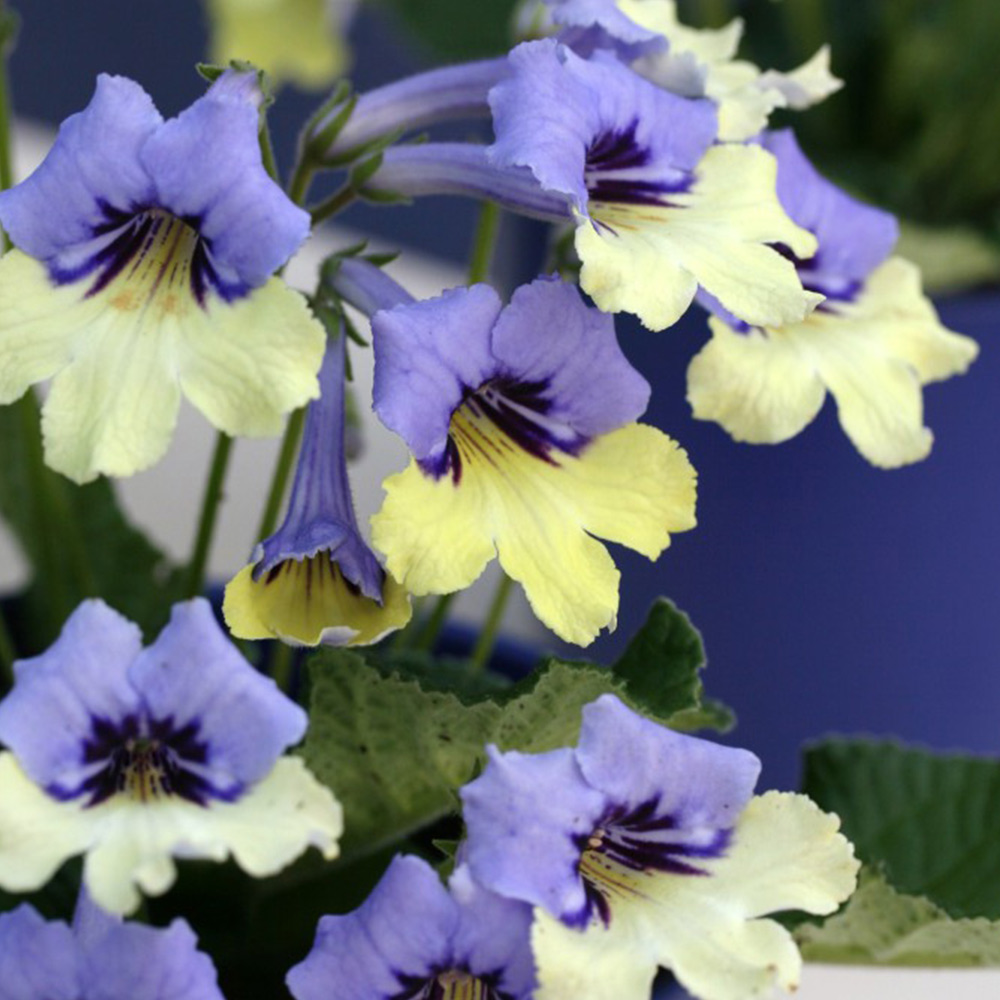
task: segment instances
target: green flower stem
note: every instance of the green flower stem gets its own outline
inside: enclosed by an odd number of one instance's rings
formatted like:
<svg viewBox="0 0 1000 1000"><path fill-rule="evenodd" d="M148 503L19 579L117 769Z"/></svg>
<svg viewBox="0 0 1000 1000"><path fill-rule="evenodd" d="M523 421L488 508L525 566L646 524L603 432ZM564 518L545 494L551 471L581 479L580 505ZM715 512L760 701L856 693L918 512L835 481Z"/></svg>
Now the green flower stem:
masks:
<svg viewBox="0 0 1000 1000"><path fill-rule="evenodd" d="M316 167L305 154L302 154L294 167L288 186L288 196L296 204L301 206L304 202Z"/></svg>
<svg viewBox="0 0 1000 1000"><path fill-rule="evenodd" d="M340 188L332 195L319 203L310 210L311 219L314 226L338 213L355 201L358 197L358 192L354 187L348 184Z"/></svg>
<svg viewBox="0 0 1000 1000"><path fill-rule="evenodd" d="M293 413L287 422L265 507L256 536L256 541L262 541L274 532L280 509L286 490L287 482L295 457L304 422L305 406Z"/></svg>
<svg viewBox="0 0 1000 1000"><path fill-rule="evenodd" d="M734 15L730 0L700 0L700 21L711 27L721 27L729 23Z"/></svg>
<svg viewBox="0 0 1000 1000"><path fill-rule="evenodd" d="M475 672L480 672L484 670L490 658L508 599L513 587L513 582L509 576L503 574L495 592L482 630L475 645L470 661L471 669Z"/></svg>
<svg viewBox="0 0 1000 1000"><path fill-rule="evenodd" d="M287 694L289 693L292 676L292 647L276 639L272 645L272 655L270 661L270 673L278 688Z"/></svg>
<svg viewBox="0 0 1000 1000"><path fill-rule="evenodd" d="M269 129L265 119L259 131L259 143L262 159L263 166L270 177L276 183L280 183L273 145Z"/></svg>
<svg viewBox="0 0 1000 1000"><path fill-rule="evenodd" d="M781 5L788 27L787 36L793 43L794 50L801 58L811 54L829 40L830 34L826 10L824 8L824 0L796 0Z"/></svg>
<svg viewBox="0 0 1000 1000"><path fill-rule="evenodd" d="M5 692L9 691L13 685L13 663L16 658L16 650L3 613L0 610L0 691Z"/></svg>
<svg viewBox="0 0 1000 1000"><path fill-rule="evenodd" d="M500 210L495 202L484 202L481 207L473 244L468 274L468 284L487 281L494 254L499 226Z"/></svg>
<svg viewBox="0 0 1000 1000"><path fill-rule="evenodd" d="M204 493L193 554L188 569L186 592L187 596L194 597L201 594L204 586L204 579L211 542L223 492L222 488L229 461L233 439L220 430L217 437L209 474Z"/></svg>
<svg viewBox="0 0 1000 1000"><path fill-rule="evenodd" d="M452 603L456 596L454 592L439 597L431 614L415 639L413 646L416 650L430 651L446 619Z"/></svg>

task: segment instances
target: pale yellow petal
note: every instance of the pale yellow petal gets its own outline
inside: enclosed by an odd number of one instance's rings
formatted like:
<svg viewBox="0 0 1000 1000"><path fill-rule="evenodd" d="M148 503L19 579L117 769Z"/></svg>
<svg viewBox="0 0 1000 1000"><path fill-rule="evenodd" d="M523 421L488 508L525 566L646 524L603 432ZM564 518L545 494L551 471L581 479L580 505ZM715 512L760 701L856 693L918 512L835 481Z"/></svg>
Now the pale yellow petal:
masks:
<svg viewBox="0 0 1000 1000"><path fill-rule="evenodd" d="M610 230L582 222L576 232L576 247L582 261L581 285L605 312L633 311L647 327L660 330L678 320L700 284L736 316L753 325L774 326L801 321L823 298L802 288L794 265L768 244L782 243L804 259L815 251L815 237L794 224L782 210L776 194L776 160L760 147L721 145L710 148L695 171L695 182L688 192L670 195L671 207L591 203L590 214Z"/></svg>
<svg viewBox="0 0 1000 1000"><path fill-rule="evenodd" d="M334 5L344 8L352 6L341 0L304 0L208 0L208 10L212 28L211 59L214 63L224 65L233 59L247 60L279 80L288 79L305 88L320 89L331 84L346 67L347 55L340 25L332 15Z"/></svg>
<svg viewBox="0 0 1000 1000"><path fill-rule="evenodd" d="M11 892L30 892L47 883L64 861L86 850L94 838L94 825L91 816L77 803L59 801L48 795L27 777L12 753L3 750L0 754L0 887Z"/></svg>
<svg viewBox="0 0 1000 1000"><path fill-rule="evenodd" d="M798 110L803 110L820 102L843 87L843 81L830 73L830 50L828 45L823 45L810 59L795 69L787 73L769 70L761 74L759 83L761 87L773 88L781 92L788 107Z"/></svg>
<svg viewBox="0 0 1000 1000"><path fill-rule="evenodd" d="M293 645L314 646L320 644L341 646L371 644L405 625L411 617L410 602L405 590L388 573L385 578L382 604L348 587L340 571L325 552L310 559L285 561L273 573L263 574L259 580L253 581L253 566L244 567L226 586L222 612L230 631L237 637L249 639L276 638Z"/></svg>
<svg viewBox="0 0 1000 1000"><path fill-rule="evenodd" d="M73 357L77 332L72 322L65 321L80 307L80 289L60 288L51 283L44 265L14 248L0 259L0 404L9 403L18 398L32 385L49 378L66 365Z"/></svg>
<svg viewBox="0 0 1000 1000"><path fill-rule="evenodd" d="M182 391L215 427L233 436L266 436L281 433L285 415L319 395L317 376L325 345L325 331L308 309L302 296L275 277L243 298L229 304L214 296L206 298L206 308L188 311L170 332L176 339L177 367Z"/></svg>
<svg viewBox="0 0 1000 1000"><path fill-rule="evenodd" d="M687 397L696 418L718 422L735 440L753 443L778 443L795 436L815 418L826 396L826 388L818 374L803 356L792 339L769 335L760 329L739 334L726 324L714 318L710 320L712 339L692 360L687 373Z"/></svg>
<svg viewBox="0 0 1000 1000"><path fill-rule="evenodd" d="M477 477L464 475L459 487L448 474L437 480L425 475L414 460L407 469L384 480L386 496L381 509L371 519L373 545L385 555L388 572L413 594L448 593L464 588L476 580L496 553L489 521L483 521L489 510L489 502Z"/></svg>
<svg viewBox="0 0 1000 1000"><path fill-rule="evenodd" d="M658 961L644 936L630 932L623 924L624 920L615 920L609 928L595 922L583 930L569 928L540 909L536 909L532 929L532 946L539 984L534 995L536 1000L644 1000L649 996Z"/></svg>
<svg viewBox="0 0 1000 1000"><path fill-rule="evenodd" d="M245 871L256 877L264 877L280 871L311 846L317 848L326 860L331 860L339 854L338 840L343 830L342 808L330 790L315 778L300 758L293 755L280 758L271 772L234 803L214 802L209 809L213 833Z"/></svg>

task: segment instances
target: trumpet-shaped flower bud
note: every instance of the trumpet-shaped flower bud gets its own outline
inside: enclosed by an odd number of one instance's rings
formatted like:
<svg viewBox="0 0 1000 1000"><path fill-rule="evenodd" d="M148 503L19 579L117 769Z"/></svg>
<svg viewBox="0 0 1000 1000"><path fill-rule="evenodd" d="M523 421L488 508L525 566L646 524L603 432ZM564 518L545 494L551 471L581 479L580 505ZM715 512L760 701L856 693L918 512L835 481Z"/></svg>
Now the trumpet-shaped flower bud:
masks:
<svg viewBox="0 0 1000 1000"><path fill-rule="evenodd" d="M381 566L361 535L355 517L345 458L345 340L343 333L330 343L320 375L321 396L309 406L299 459L286 518L277 532L260 545L252 563L239 572L226 588L223 613L233 634L242 638L277 638L295 645L355 645L372 643L406 624L412 611L405 590Z"/></svg>
<svg viewBox="0 0 1000 1000"><path fill-rule="evenodd" d="M258 141L258 92L255 74L229 71L179 117L164 121L143 89L126 78L101 76L90 105L65 121L45 161L27 180L0 195L0 222L17 249L0 259L0 404L15 400L33 383L54 378L41 417L47 464L82 483L101 473L125 477L156 462L169 445L182 393L218 428L232 435L270 435L280 432L284 414L315 396L325 334L300 297L272 275L302 243L309 231L309 215L291 203L263 168Z"/></svg>
<svg viewBox="0 0 1000 1000"><path fill-rule="evenodd" d="M218 626L206 600L198 599L175 606L170 622L152 645L143 650L138 628L98 600L84 602L68 620L58 640L42 655L17 663L15 688L0 705L0 740L10 749L0 753L0 887L23 892L42 886L68 857L84 854L83 882L96 903L112 913L129 913L139 905L141 891L155 896L168 890L175 878L174 856L222 861L230 854L249 873L260 877L280 870L312 844L334 858L342 823L340 806L295 757L280 754L301 740L307 715L245 661Z"/></svg>

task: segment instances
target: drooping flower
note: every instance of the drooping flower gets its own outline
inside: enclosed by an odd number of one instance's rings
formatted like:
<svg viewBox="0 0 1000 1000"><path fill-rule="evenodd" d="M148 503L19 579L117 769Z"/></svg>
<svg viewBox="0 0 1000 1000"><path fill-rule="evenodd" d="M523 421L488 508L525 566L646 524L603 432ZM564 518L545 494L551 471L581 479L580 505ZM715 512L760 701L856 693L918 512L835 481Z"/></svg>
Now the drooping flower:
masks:
<svg viewBox="0 0 1000 1000"><path fill-rule="evenodd" d="M506 308L486 284L452 290L435 299L376 312L372 320L375 358L374 408L382 421L406 440L414 457L406 470L385 480L386 502L372 520L374 546L386 554L388 570L413 594L448 593L471 584L495 555L508 575L521 583L536 615L563 638L582 645L591 641L602 627L613 627L617 610L619 574L600 538L626 545L653 559L670 543L670 533L694 527L695 475L682 449L655 428L634 422L645 410L650 388L619 351L611 317L585 305L574 287L552 279L540 279L517 290Z"/></svg>
<svg viewBox="0 0 1000 1000"><path fill-rule="evenodd" d="M720 29L693 29L679 22L675 0L549 0L553 22L564 27L559 39L585 56L597 48L612 49L641 75L670 92L687 97L709 97L719 108L719 141L743 141L753 137L766 127L770 113L777 108L807 109L838 90L843 83L829 72L829 48L823 45L808 62L788 73L761 70L750 62L735 58L745 25L739 17Z"/></svg>
<svg viewBox="0 0 1000 1000"><path fill-rule="evenodd" d="M411 612L406 591L380 565L358 530L348 478L344 442L345 420L345 338L342 334L330 342L320 375L321 396L309 406L297 469L285 520L277 532L260 545L251 564L241 570L226 588L223 614L233 634L244 639L275 638L299 645L354 645L371 643L408 622Z"/></svg>
<svg viewBox="0 0 1000 1000"><path fill-rule="evenodd" d="M733 1000L765 994L772 986L794 989L802 962L789 932L765 915L790 908L818 914L830 913L853 891L858 865L835 816L823 813L805 796L772 792L752 796L760 764L752 754L674 732L633 713L615 697L607 694L585 708L578 747L533 755L491 749L485 773L461 790L468 836L464 855L472 877L491 892L536 906L532 940L539 983L536 1000L602 1000L647 994L658 966L668 967L691 993L707 1000Z"/></svg>
<svg viewBox="0 0 1000 1000"><path fill-rule="evenodd" d="M312 952L286 976L288 988L296 1000L354 1000L379 997L394 1000L531 1000L534 979L529 937L531 921L531 907L489 894L470 880L462 866L455 870L446 889L431 866L416 857L396 856L366 901L352 913L321 918Z"/></svg>
<svg viewBox="0 0 1000 1000"><path fill-rule="evenodd" d="M654 86L609 56L585 61L552 39L523 44L510 53L511 76L490 91L496 140L489 153L498 167L528 167L543 188L567 196L577 222L576 248L582 262L581 285L605 312L633 311L647 327L661 329L677 321L701 286L747 323L772 324L801 321L821 298L802 289L792 264L770 244L783 244L803 259L815 250L815 239L789 219L776 199L774 158L759 146L713 145L719 124L711 101L684 99Z"/></svg>
<svg viewBox="0 0 1000 1000"><path fill-rule="evenodd" d="M0 887L23 892L41 887L67 858L84 853L83 883L98 905L113 913L129 913L139 905L141 891L155 896L166 891L176 878L173 857L224 859L230 854L250 875L265 876L280 870L312 844L334 858L342 823L340 805L295 756L279 756L303 737L307 715L245 661L218 626L206 601L198 599L175 606L169 623L150 647L142 649L140 629L98 600L85 601L70 617L57 641L42 655L16 663L16 685L0 706L0 739L9 749L0 753Z"/></svg>
<svg viewBox="0 0 1000 1000"><path fill-rule="evenodd" d="M27 903L0 916L0 996L7 1000L90 1000L223 1000L209 956L197 950L196 936L184 920L176 920L163 930L145 925L125 923L101 910L82 893L72 926L56 921L46 921Z"/></svg>
<svg viewBox="0 0 1000 1000"><path fill-rule="evenodd" d="M816 417L828 391L834 396L842 428L864 457L877 466L894 467L923 459L930 450L933 435L923 424L922 386L964 372L979 350L974 341L945 329L921 289L919 271L906 260L889 256L897 236L896 222L889 214L858 202L819 175L801 152L791 131L768 133L762 140L779 161L778 192L790 216L817 236L820 248L810 260L795 260L803 284L827 297L821 306L800 323L749 328L721 309L710 321L712 339L692 361L688 374L688 395L695 417L717 421L736 439L756 443L778 443L796 435Z"/></svg>
<svg viewBox="0 0 1000 1000"><path fill-rule="evenodd" d="M27 180L0 195L0 222L17 248L0 260L0 404L13 401L35 382L54 378L42 411L46 462L81 483L102 473L124 477L153 464L168 447L182 393L217 427L231 435L268 435L280 432L284 414L315 396L325 334L299 295L272 276L309 233L309 215L293 205L263 169L258 143L258 91L255 74L229 71L179 117L164 121L145 92L129 79L101 75L88 108L65 121L46 160Z"/></svg>
<svg viewBox="0 0 1000 1000"><path fill-rule="evenodd" d="M233 60L245 60L264 70L277 81L288 80L306 89L322 89L334 82L347 68L348 53L345 41L346 28L357 4L355 0L206 0L210 32L210 60L219 65L227 65Z"/></svg>

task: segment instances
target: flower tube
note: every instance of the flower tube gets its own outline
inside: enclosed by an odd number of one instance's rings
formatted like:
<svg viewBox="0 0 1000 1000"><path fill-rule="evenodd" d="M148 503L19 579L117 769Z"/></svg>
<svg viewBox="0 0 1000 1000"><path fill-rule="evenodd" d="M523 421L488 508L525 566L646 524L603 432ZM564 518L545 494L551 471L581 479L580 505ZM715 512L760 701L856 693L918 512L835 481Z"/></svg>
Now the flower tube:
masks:
<svg viewBox="0 0 1000 1000"><path fill-rule="evenodd" d="M111 913L130 913L141 903L140 891L154 896L165 892L175 880L174 856L222 861L230 854L244 870L258 877L276 873L313 844L328 858L335 857L342 824L340 805L295 756L281 756L283 750L301 740L307 724L307 714L248 664L222 632L205 599L175 605L170 621L153 644L143 650L139 629L99 600L84 601L70 617L57 641L42 655L16 663L16 685L0 705L0 739L8 749L0 753L0 887L17 892L40 888L66 859L84 853L83 882L96 904Z"/></svg>
<svg viewBox="0 0 1000 1000"><path fill-rule="evenodd" d="M586 706L577 747L533 755L489 749L489 762L483 774L461 790L467 833L464 856L472 877L490 891L536 907L531 939L539 982L535 1000L599 1000L648 995L658 965L671 969L688 991L707 1000L737 1000L762 995L775 986L788 990L796 986L802 962L789 932L765 915L787 909L829 914L854 890L858 864L835 816L823 813L806 796L773 792L752 796L760 762L750 753L674 732L635 714L610 694Z"/></svg>
<svg viewBox="0 0 1000 1000"><path fill-rule="evenodd" d="M415 857L396 856L366 901L352 913L321 918L311 954L287 974L287 986L296 1000L356 1000L375 996L402 1000L531 1000L534 983L533 965L529 942L531 911L526 905L495 896L475 884L461 865L453 874L447 889L429 864Z"/></svg>
<svg viewBox="0 0 1000 1000"><path fill-rule="evenodd" d="M223 607L224 618L233 634L243 639L277 638L295 645L365 645L406 624L412 612L404 589L383 570L358 530L347 473L344 442L345 420L345 337L342 333L330 341L320 377L322 393L307 412L302 444L286 517L278 531L259 546L253 560L227 585Z"/></svg>
<svg viewBox="0 0 1000 1000"><path fill-rule="evenodd" d="M601 628L615 627L619 574L600 538L624 544L654 560L670 543L671 533L694 527L695 477L684 451L658 429L634 422L645 411L650 387L619 352L612 318L584 304L576 288L554 279L540 279L517 290L506 307L488 285L454 289L435 299L376 312L372 319L375 366L374 407L381 421L405 439L414 457L406 470L385 480L386 500L372 520L374 546L386 555L388 571L414 594L447 593L469 586L495 555L509 576L521 583L536 615L563 638L581 645L591 642Z"/></svg>
<svg viewBox="0 0 1000 1000"><path fill-rule="evenodd" d="M974 341L945 329L922 291L916 266L890 255L898 233L893 216L857 201L818 174L799 149L791 130L767 133L761 141L778 159L778 194L792 218L815 234L820 248L808 261L791 257L805 286L826 296L822 305L802 322L772 327L748 327L710 301L706 303L718 314L710 320L712 339L692 361L688 373L688 398L696 417L716 421L736 439L756 443L777 443L795 436L815 418L828 392L834 397L843 429L864 457L877 466L890 468L917 461L927 456L934 436L923 424L922 386L964 372L979 351Z"/></svg>
<svg viewBox="0 0 1000 1000"><path fill-rule="evenodd" d="M182 393L219 429L234 436L279 434L285 414L315 397L325 333L300 296L270 275L292 255L309 233L309 215L291 203L263 169L258 143L258 90L255 74L229 71L181 115L165 122L146 93L129 79L101 75L89 107L65 121L46 160L27 180L0 195L0 222L17 249L0 259L0 403L12 402L34 383L54 377L41 414L46 462L79 483L103 474L125 477L156 462L169 445Z"/></svg>

